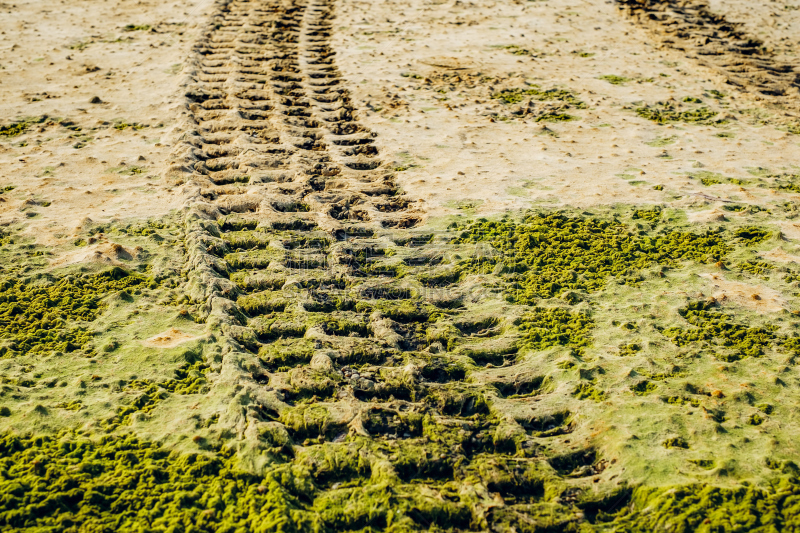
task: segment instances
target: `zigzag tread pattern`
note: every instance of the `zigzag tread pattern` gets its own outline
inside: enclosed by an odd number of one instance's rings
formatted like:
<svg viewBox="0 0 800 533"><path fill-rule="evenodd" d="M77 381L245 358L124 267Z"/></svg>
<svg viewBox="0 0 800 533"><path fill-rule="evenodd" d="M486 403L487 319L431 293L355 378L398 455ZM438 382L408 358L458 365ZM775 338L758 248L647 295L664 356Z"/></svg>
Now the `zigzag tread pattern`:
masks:
<svg viewBox="0 0 800 533"><path fill-rule="evenodd" d="M420 530L444 520L452 531L481 531L503 517L504 523L529 522L533 508L547 507L551 525L575 520L575 511L544 500L545 492L562 492L565 507L575 500L581 480L603 471L606 463L594 449L580 448L560 453L545 450L543 442L572 433L577 423L569 411L549 412L519 420L501 416L504 401L546 393L541 377L515 373L516 340L505 328L516 317L472 316L468 311L471 294L485 290L459 279L448 237L414 230L424 222L424 211L401 193L380 157L376 136L361 125L329 43L334 12L331 0L228 0L219 3L208 30L195 47L193 81L186 94L191 127L176 150L171 174L195 190L187 204L186 225L192 299L205 303L209 328L229 346L217 379L234 391L230 409L218 422L254 445L275 454L266 468L305 468L316 487L316 499L295 504L331 531L354 531L393 523ZM491 367L509 368L508 379L493 382L473 378ZM350 511L329 516L328 509L344 504Z"/></svg>

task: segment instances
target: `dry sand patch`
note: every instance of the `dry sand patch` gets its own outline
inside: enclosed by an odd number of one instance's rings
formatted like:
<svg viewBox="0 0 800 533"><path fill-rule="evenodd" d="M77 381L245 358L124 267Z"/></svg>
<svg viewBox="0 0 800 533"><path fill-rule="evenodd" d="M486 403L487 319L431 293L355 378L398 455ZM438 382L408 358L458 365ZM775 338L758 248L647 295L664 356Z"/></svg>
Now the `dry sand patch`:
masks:
<svg viewBox="0 0 800 533"><path fill-rule="evenodd" d="M727 280L716 274L707 274L702 276L710 280L714 290L711 296L724 306L730 304L750 309L760 313L777 312L786 310L787 302L778 291L762 285L753 285Z"/></svg>
<svg viewBox="0 0 800 533"><path fill-rule="evenodd" d="M186 342L197 339L198 337L187 334L175 328L171 328L141 342L144 346L162 348L171 348Z"/></svg>
<svg viewBox="0 0 800 533"><path fill-rule="evenodd" d="M180 116L183 95L180 89L183 64L212 2L206 0L183 2L103 2L87 0L75 2L23 1L3 5L0 32L0 126L23 124L22 135L0 137L0 187L15 186L14 190L4 193L0 205L0 222L24 221L40 240L59 234L62 241L72 234L64 223L79 214L100 222L114 219L164 214L180 204L160 176L171 146L170 131Z"/></svg>

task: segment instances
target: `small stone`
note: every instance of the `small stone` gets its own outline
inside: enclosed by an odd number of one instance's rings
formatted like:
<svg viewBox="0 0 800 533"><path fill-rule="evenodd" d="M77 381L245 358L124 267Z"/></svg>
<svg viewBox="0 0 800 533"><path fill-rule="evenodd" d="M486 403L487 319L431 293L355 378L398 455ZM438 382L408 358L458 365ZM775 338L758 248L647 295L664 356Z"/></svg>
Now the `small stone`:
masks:
<svg viewBox="0 0 800 533"><path fill-rule="evenodd" d="M93 96L95 97L92 97L89 103L94 104L102 104L103 102L101 98L97 96Z"/></svg>

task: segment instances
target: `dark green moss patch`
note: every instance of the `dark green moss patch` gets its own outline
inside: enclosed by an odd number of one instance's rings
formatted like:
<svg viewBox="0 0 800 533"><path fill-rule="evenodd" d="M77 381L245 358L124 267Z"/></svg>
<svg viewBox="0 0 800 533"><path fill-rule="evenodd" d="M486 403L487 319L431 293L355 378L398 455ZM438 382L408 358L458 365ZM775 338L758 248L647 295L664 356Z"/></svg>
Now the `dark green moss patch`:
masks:
<svg viewBox="0 0 800 533"><path fill-rule="evenodd" d="M680 437L673 438L669 438L662 443L665 448L673 448L688 449L689 445L686 440Z"/></svg>
<svg viewBox="0 0 800 533"><path fill-rule="evenodd" d="M794 339L787 339L777 334L775 326L751 327L735 323L732 316L713 309L713 302L693 302L678 312L690 324L696 327L689 329L674 327L664 329L660 332L679 346L685 346L692 343L706 342L713 351L716 358L727 362L739 360L748 357L758 357L764 354L764 351L774 345L795 350Z"/></svg>
<svg viewBox="0 0 800 533"><path fill-rule="evenodd" d="M735 236L748 245L753 245L761 243L770 238L771 234L770 232L762 228L754 227L747 227L743 228L739 228L734 232Z"/></svg>
<svg viewBox="0 0 800 533"><path fill-rule="evenodd" d="M539 351L556 345L572 347L577 353L582 353L583 349L590 344L590 333L595 324L591 317L584 313L578 312L573 312L560 308L536 308L533 312L525 314L520 320L518 325L524 336L523 346Z"/></svg>
<svg viewBox="0 0 800 533"><path fill-rule="evenodd" d="M7 530L93 531L148 530L152 531L183 530L187 523L197 532L252 530L257 523L291 524L289 531L302 531L304 521L291 519L290 508L301 507L295 487L288 491L281 484L281 476L258 477L239 471L226 452L177 454L131 437L110 437L94 442L75 434L64 433L61 437L19 437L5 434L0 442L3 478L0 482L0 525Z"/></svg>
<svg viewBox="0 0 800 533"><path fill-rule="evenodd" d="M124 290L152 283L147 277L137 273L130 273L118 268L97 274L84 276L72 276L56 279L45 277L25 281L13 278L0 279L0 301L3 305L0 311L0 339L8 339L9 344L0 348L0 354L5 357L33 353L47 353L53 351L70 352L88 347L93 336L80 322L91 322L97 318L102 309L101 299L111 292Z"/></svg>
<svg viewBox="0 0 800 533"><path fill-rule="evenodd" d="M558 213L528 215L521 223L498 221L479 222L468 227L454 243L471 243L488 242L500 253L473 258L464 262L469 268L488 273L501 265L502 271L515 281L507 291L509 301L531 305L539 298L550 298L569 291L593 292L603 288L608 277L616 277L621 283L637 284L640 280L636 272L652 264L675 265L680 261L690 260L704 263L717 262L731 250L720 232L695 233L676 231L665 231L652 237L640 235L618 221L568 216Z"/></svg>

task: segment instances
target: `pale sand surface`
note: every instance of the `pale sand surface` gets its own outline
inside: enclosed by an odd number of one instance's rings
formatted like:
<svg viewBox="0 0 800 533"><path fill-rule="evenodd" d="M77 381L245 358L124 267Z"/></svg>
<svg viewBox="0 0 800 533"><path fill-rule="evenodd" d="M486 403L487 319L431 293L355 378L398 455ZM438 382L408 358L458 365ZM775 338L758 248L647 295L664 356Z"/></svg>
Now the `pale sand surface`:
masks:
<svg viewBox="0 0 800 533"><path fill-rule="evenodd" d="M800 154L798 139L777 129L753 124L750 115L738 112L758 106L752 95L738 93L720 76L686 59L680 51L654 49L648 34L620 16L612 3L555 1L539 2L343 2L338 21L339 64L366 115L365 121L378 132L385 151L393 154L399 165L416 165L397 176L408 193L426 200L431 215L455 212L453 205L465 200L483 202L476 211L486 213L531 206L535 201L583 207L607 203L671 203L700 208L715 201L695 194L708 191L686 174L700 170L747 178L747 168L792 169ZM552 124L523 119L491 122L489 116L507 106L489 98L491 92L507 87L526 87L525 82L538 83L542 89L559 88L572 90L590 108L568 112L581 120ZM680 124L662 126L636 116L629 108L636 102L652 102L696 96L733 121L726 128ZM498 80L474 89L426 90L424 81L402 76L408 73L431 76L448 72L480 73ZM749 202L765 194L728 185L714 188L712 196ZM428 65L430 57L451 57L467 68L459 71ZM619 86L597 78L606 74L636 79ZM718 106L713 98L703 96L711 88L730 95ZM500 47L515 45L535 55L515 55ZM647 145L661 138L672 142L662 146ZM653 185L664 185L664 191L653 191ZM404 105L391 107L396 98ZM595 55L581 58L580 51ZM543 125L553 132L543 134Z"/></svg>
<svg viewBox="0 0 800 533"><path fill-rule="evenodd" d="M687 175L700 170L746 179L749 169L761 167L777 172L789 170L800 155L800 144L794 136L760 123L745 112L758 106L753 96L728 87L720 75L691 63L678 51L653 48L646 32L634 26L609 3L560 1L514 3L478 2L358 2L346 0L339 5L334 42L339 52L338 66L349 83L365 123L377 132L382 152L404 170L397 177L407 194L425 200L429 216L467 212L490 213L537 204L583 206L612 203L661 203L700 209L717 204L716 198L742 202L769 201L769 193L724 184L709 190ZM0 30L14 37L4 40L0 76L0 115L7 120L45 116L69 121L81 129L78 133L51 121L32 125L28 134L1 143L2 183L18 186L0 207L3 221L20 220L37 213L30 228L49 227L40 237L71 234L85 216L95 221L163 213L178 206L180 197L161 179L172 144L171 130L183 112L181 67L211 3L207 1L162 3L20 2L0 20ZM492 114L508 115L509 106L489 97L504 88L525 88L530 83L572 91L589 108L567 110L577 121L550 123L527 117L493 121ZM696 96L731 121L724 127L685 124L659 125L635 115L631 106ZM495 80L469 88L463 84L425 83L425 79L452 73L489 76ZM614 74L633 80L618 86L597 78ZM730 95L721 101L702 96L711 88ZM150 30L123 31L127 24L152 26ZM741 6L732 2L719 4L737 14ZM530 51L532 55L514 55L509 45ZM141 129L113 127L121 123L146 125ZM770 116L782 118L781 110L769 110ZM796 16L787 9L780 17ZM89 104L96 95L103 103Z"/></svg>
<svg viewBox="0 0 800 533"><path fill-rule="evenodd" d="M87 217L96 223L121 218L161 215L178 206L178 196L171 194L160 176L170 151L170 132L182 110L181 67L212 4L211 0L158 2L112 1L23 1L2 4L0 24L0 122L6 124L18 119L47 116L46 121L31 125L26 135L0 140L0 186L13 185L18 188L4 195L0 208L0 220L6 223L30 218L29 229L43 242L64 242ZM125 31L126 25L149 26L148 30ZM35 204L42 201L51 203L46 208ZM97 96L103 103L90 103ZM70 129L56 122L67 121Z"/></svg>

